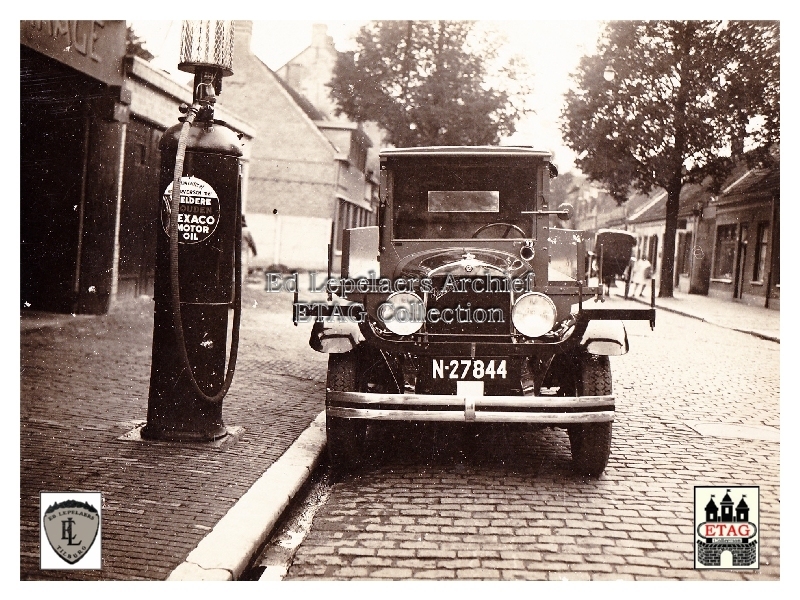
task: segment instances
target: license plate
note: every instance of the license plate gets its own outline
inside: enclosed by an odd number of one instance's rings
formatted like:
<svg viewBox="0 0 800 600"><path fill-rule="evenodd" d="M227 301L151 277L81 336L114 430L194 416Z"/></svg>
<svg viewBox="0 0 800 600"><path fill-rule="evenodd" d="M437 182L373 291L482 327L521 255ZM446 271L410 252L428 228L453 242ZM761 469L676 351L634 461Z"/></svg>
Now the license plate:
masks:
<svg viewBox="0 0 800 600"><path fill-rule="evenodd" d="M496 360L492 359L432 359L432 379L474 380L497 379L507 379L507 367L505 359Z"/></svg>

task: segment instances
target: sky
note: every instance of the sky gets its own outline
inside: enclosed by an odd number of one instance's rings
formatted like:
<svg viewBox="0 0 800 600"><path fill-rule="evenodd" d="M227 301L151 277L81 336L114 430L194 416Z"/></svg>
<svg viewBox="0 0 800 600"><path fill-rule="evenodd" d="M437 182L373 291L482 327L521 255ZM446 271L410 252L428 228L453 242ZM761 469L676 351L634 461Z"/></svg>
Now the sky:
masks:
<svg viewBox="0 0 800 600"><path fill-rule="evenodd" d="M503 143L526 145L554 152L554 161L563 173L573 167L574 153L563 145L558 123L564 95L570 84L570 75L576 68L582 55L594 53L597 39L601 29L601 21L516 20L512 21L485 21L489 25L507 38L506 51L525 57L534 76L533 84L534 92L530 102L535 113L527 116L517 124L517 132ZM277 70L311 43L312 24L324 23L338 50L353 48L353 37L366 20L275 20L265 21L254 18L252 51L272 69ZM134 20L130 22L138 35L146 40L146 48L155 55L154 66L176 75L181 82L186 81L186 75L178 72L180 20L168 21Z"/></svg>

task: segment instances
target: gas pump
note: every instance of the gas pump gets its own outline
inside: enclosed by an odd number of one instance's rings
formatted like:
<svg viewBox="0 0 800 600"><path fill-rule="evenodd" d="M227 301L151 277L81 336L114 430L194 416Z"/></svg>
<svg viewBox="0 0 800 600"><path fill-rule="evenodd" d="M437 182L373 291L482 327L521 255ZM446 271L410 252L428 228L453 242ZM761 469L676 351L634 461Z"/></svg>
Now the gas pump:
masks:
<svg viewBox="0 0 800 600"><path fill-rule="evenodd" d="M159 203L161 216L157 244L154 288L155 312L147 422L141 432L144 439L180 441L212 441L228 434L222 418L222 401L230 386L235 368L241 315L241 145L238 135L225 124L214 119L214 105L221 90L223 77L232 75L233 21L183 21L180 70L195 74L192 106L182 105L180 123L165 131L160 146L162 158L159 189L164 191ZM225 367L229 312L233 308L230 356Z"/></svg>

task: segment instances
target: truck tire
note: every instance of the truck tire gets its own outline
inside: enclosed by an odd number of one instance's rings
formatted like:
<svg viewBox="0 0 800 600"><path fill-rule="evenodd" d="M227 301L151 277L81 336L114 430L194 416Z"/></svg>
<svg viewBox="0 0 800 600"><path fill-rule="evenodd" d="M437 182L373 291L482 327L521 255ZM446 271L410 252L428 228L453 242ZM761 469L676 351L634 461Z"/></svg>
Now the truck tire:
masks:
<svg viewBox="0 0 800 600"><path fill-rule="evenodd" d="M612 428L612 421L601 423L586 423L568 428L572 457L573 469L580 474L596 478L602 474L607 465L611 450ZM609 358L605 356L584 354L579 358L579 367L578 396L610 395L612 391L612 379Z"/></svg>
<svg viewBox="0 0 800 600"><path fill-rule="evenodd" d="M349 419L331 416L326 413L326 429L328 458L331 467L336 471L354 466L361 461L365 443L365 425L358 419ZM327 377L327 389L335 391L358 391L358 360L356 351L351 351L346 353L334 354L329 354Z"/></svg>

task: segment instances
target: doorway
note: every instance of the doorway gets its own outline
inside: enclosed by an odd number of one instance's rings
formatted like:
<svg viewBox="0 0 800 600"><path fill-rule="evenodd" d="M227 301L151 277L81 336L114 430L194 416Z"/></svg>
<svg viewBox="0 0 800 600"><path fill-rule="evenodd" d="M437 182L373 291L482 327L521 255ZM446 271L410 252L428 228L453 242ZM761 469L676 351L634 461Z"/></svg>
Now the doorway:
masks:
<svg viewBox="0 0 800 600"><path fill-rule="evenodd" d="M736 270L734 280L734 298L739 299L742 297L744 284L747 252L748 234L748 226L744 223L740 225L737 248Z"/></svg>
<svg viewBox="0 0 800 600"><path fill-rule="evenodd" d="M153 294L158 217L160 152L159 145L162 132L145 123L132 118L127 129L119 241L120 248L117 298L121 299Z"/></svg>

